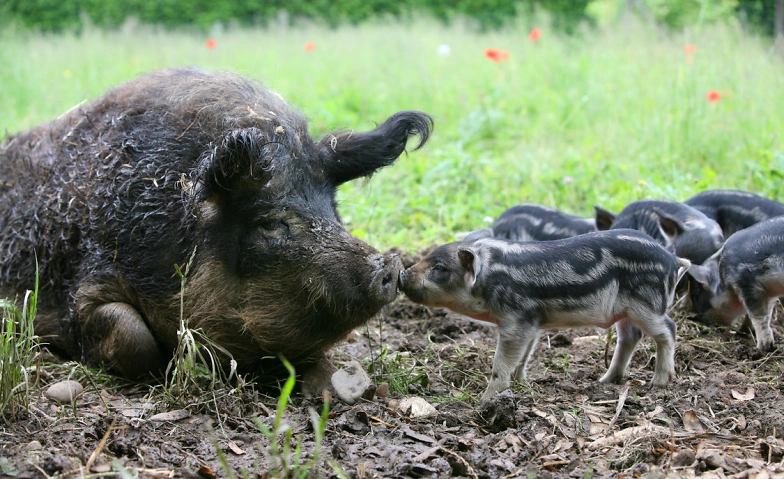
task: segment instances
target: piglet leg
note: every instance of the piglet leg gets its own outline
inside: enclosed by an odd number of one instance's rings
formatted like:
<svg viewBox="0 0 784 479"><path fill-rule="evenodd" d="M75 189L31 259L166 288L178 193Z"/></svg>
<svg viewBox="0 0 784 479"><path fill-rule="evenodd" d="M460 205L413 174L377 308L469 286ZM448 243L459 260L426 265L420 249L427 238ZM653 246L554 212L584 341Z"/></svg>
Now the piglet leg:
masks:
<svg viewBox="0 0 784 479"><path fill-rule="evenodd" d="M626 317L616 323L617 342L610 366L607 372L600 380L600 382L607 383L620 383L623 379L627 368L637 344L641 338L642 334L641 330L636 326Z"/></svg>
<svg viewBox="0 0 784 479"><path fill-rule="evenodd" d="M767 352L773 350L774 342L773 332L770 325L771 320L777 299L770 299L766 296L762 298L752 298L754 299L743 298L747 309L749 318L752 324L755 334L757 343L757 347L760 351Z"/></svg>
<svg viewBox="0 0 784 479"><path fill-rule="evenodd" d="M526 362L538 338L538 330L533 325L523 326L517 325L510 327L499 327L499 336L493 364L492 376L488 386L480 401L485 402L500 392L509 388L512 376L518 367L525 369L524 358Z"/></svg>

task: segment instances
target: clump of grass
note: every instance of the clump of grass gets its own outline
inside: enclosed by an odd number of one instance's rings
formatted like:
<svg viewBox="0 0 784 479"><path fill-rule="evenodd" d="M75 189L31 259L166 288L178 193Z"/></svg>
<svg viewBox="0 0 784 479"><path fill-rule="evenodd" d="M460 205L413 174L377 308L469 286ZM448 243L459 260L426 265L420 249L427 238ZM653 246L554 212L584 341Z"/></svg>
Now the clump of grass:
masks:
<svg viewBox="0 0 784 479"><path fill-rule="evenodd" d="M368 372L373 375L376 383L383 381L388 383L390 392L401 394L408 394L410 386L415 386L425 390L430 385L430 379L428 373L416 359L399 352L391 352L386 345L381 347L380 354L371 361L367 368Z"/></svg>
<svg viewBox="0 0 784 479"><path fill-rule="evenodd" d="M2 326L0 330L0 415L5 421L16 419L20 413L26 411L29 403L30 380L29 373L39 350L38 339L35 335L33 322L35 317L38 291L38 281L37 274L34 291L26 291L20 310L14 302L7 299L0 300L0 309L2 309Z"/></svg>
<svg viewBox="0 0 784 479"><path fill-rule="evenodd" d="M269 462L269 471L263 476L271 479L276 478L302 478L309 477L313 468L318 465L322 442L325 434L327 421L329 414L329 400L325 397L321 414L318 414L314 408L308 407L309 414L315 437L315 444L312 456L309 460L302 462L302 456L303 452L302 437L298 437L293 452L291 449L294 437L294 432L290 425L282 420L296 382L296 377L294 368L286 359L281 357L281 361L289 372L289 376L283 387L277 404L276 413L271 429L266 426L255 416L254 421L259 429L271 443L266 455Z"/></svg>
<svg viewBox="0 0 784 479"><path fill-rule="evenodd" d="M180 302L180 323L178 331L178 342L172 359L167 368L164 393L169 403L183 404L191 402L191 398L200 396L206 391L211 392L224 389L230 389L232 381L236 379L241 385L243 381L236 374L236 362L228 351L210 339L200 330L191 329L184 317L184 293L188 273L195 257L195 248L183 272L179 266L175 265L176 272L181 279ZM230 364L229 373L225 372L221 363L221 358L229 358Z"/></svg>

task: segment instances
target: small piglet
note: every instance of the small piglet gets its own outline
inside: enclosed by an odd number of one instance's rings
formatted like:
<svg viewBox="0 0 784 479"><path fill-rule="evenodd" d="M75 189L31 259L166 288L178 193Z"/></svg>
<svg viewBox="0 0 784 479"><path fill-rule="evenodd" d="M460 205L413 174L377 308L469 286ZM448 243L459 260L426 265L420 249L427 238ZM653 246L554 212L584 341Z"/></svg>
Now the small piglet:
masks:
<svg viewBox="0 0 784 479"><path fill-rule="evenodd" d="M784 217L776 217L761 222L733 234L719 251L702 265L694 265L687 271L693 280L690 295L693 308L706 319L729 325L740 316L747 312L756 335L758 350L767 351L773 349L774 339L770 324L777 298L784 295Z"/></svg>
<svg viewBox="0 0 784 479"><path fill-rule="evenodd" d="M649 235L666 248L679 257L687 259L693 263L701 264L722 246L724 239L720 226L713 220L694 208L679 202L659 199L649 199L632 202L616 215L595 205L596 225L599 230L626 228L639 230Z"/></svg>
<svg viewBox="0 0 784 479"><path fill-rule="evenodd" d="M643 331L653 338L657 346L656 366L652 385L665 386L674 374L675 323L666 315L673 298L675 286L689 262L678 259L645 234L627 229L585 234L571 238L547 242L511 242L487 238L472 242L455 242L440 246L419 262L401 273L398 287L413 301L429 306L444 307L478 320L498 324L499 334L491 380L481 400L485 401L509 387L512 374L524 379L526 363L534 350L541 329L564 327L597 326L604 328L616 325L618 340L610 368L600 380L604 382L620 382Z"/></svg>
<svg viewBox="0 0 784 479"><path fill-rule="evenodd" d="M685 201L684 203L700 211L719 224L726 238L743 229L770 218L784 215L784 204L777 201L748 192L736 190L710 190L699 193Z"/></svg>
<svg viewBox="0 0 784 479"><path fill-rule="evenodd" d="M509 208L496 220L492 227L472 233L465 237L465 241L473 241L482 237L490 237L515 241L548 241L562 239L597 231L594 218L585 218L567 213L547 206L536 204L519 204Z"/></svg>

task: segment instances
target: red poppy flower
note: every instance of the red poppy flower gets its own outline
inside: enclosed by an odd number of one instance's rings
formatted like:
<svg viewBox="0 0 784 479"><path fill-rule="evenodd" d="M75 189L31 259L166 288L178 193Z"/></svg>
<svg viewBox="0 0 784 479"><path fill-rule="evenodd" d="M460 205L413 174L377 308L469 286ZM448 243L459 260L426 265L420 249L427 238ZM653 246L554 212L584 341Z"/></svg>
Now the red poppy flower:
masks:
<svg viewBox="0 0 784 479"><path fill-rule="evenodd" d="M485 57L489 59L498 64L502 63L510 58L510 53L504 50L492 48L487 48L484 53Z"/></svg>
<svg viewBox="0 0 784 479"><path fill-rule="evenodd" d="M710 90L707 94L707 101L711 103L718 103L721 99L721 93L715 90Z"/></svg>
<svg viewBox="0 0 784 479"><path fill-rule="evenodd" d="M308 42L303 45L303 47L304 51L309 52L315 50L316 46L317 45L313 42Z"/></svg>
<svg viewBox="0 0 784 479"><path fill-rule="evenodd" d="M692 44L688 44L683 47L683 52L688 55L693 55L696 51L696 46Z"/></svg>
<svg viewBox="0 0 784 479"><path fill-rule="evenodd" d="M531 42L535 42L539 40L541 37L542 31L538 28L534 28L530 31L529 35L529 39Z"/></svg>
<svg viewBox="0 0 784 479"><path fill-rule="evenodd" d="M211 38L207 40L206 39L205 45L207 49L213 49L217 48L218 44L217 40Z"/></svg>

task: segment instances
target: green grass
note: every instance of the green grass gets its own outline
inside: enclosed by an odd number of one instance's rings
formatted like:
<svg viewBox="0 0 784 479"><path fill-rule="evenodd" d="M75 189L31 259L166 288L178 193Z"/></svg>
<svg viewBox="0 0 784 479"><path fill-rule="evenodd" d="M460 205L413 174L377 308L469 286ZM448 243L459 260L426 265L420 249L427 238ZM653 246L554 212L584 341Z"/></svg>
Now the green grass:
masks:
<svg viewBox="0 0 784 479"><path fill-rule="evenodd" d="M38 285L36 280L35 291L27 291L19 306L12 301L0 299L0 310L2 322L0 326L0 417L4 420L13 420L26 412L29 404L31 381L31 374L39 347L33 324L36 310L37 301Z"/></svg>
<svg viewBox="0 0 784 479"><path fill-rule="evenodd" d="M7 29L0 34L0 112L0 131L15 132L46 121L114 85L153 68L195 64L210 69L231 69L253 77L279 92L311 119L311 131L317 138L336 128L368 129L400 109L419 109L434 115L436 128L431 143L365 182L359 180L340 189L340 210L350 231L382 250L394 246L412 250L453 239L454 233L483 227L485 217L495 217L508 207L519 202L538 202L588 216L594 202L617 212L628 202L648 196L680 200L707 188L739 187L783 201L784 137L782 58L771 55L767 41L750 35L733 25L698 26L683 34L627 20L569 37L555 35L544 20L521 20L512 28L482 35L460 25L449 27L425 19L406 24L375 24L331 30L319 27L259 30L231 29L213 32L219 48L205 49L207 36L127 25L119 32L88 31L82 35L51 36ZM482 56L487 46L509 50L510 60L497 65ZM535 25L544 31L538 43L530 43L527 32ZM712 105L705 97L711 88L721 92L722 100ZM692 63L686 63L683 45L696 45ZM451 45L451 55L442 58L435 53L439 44ZM301 46L312 40L316 50L306 53Z"/></svg>

